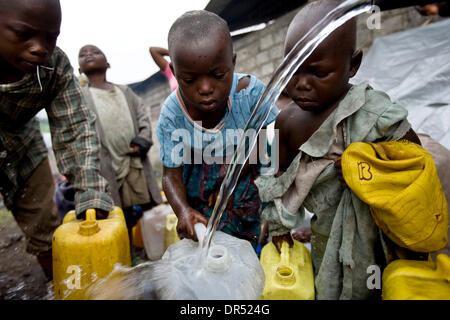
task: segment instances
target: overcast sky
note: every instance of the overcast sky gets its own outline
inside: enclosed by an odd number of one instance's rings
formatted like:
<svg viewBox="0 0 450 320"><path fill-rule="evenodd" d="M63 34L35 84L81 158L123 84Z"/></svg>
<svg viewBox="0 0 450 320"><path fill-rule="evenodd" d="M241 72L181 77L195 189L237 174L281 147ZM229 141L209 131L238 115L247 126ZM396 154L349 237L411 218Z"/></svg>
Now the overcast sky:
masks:
<svg viewBox="0 0 450 320"><path fill-rule="evenodd" d="M159 1L147 0L61 0L62 12L62 22L61 31L57 44L68 55L77 76L78 74L78 51L84 44L93 44L97 46L105 53L111 65L106 77L110 81L122 84L127 84L143 80L159 70L150 55L148 50L150 46L156 46L167 47L167 34L173 22L182 14L187 11L205 8L210 0L165 0Z"/></svg>

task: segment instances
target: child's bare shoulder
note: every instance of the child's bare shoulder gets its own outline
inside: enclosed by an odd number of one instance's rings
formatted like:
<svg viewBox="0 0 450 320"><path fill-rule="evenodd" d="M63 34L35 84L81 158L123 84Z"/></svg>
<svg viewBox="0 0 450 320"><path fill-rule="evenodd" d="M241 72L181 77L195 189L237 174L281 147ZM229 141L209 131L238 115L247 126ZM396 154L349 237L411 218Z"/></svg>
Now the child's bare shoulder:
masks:
<svg viewBox="0 0 450 320"><path fill-rule="evenodd" d="M290 150L297 151L300 146L309 139L311 135L315 130L315 124L314 117L312 117L310 113L303 110L294 103L290 103L280 111L275 124L275 129L279 129L279 134L280 140L283 140L286 145Z"/></svg>
<svg viewBox="0 0 450 320"><path fill-rule="evenodd" d="M275 128L280 130L280 133L283 133L287 135L297 135L302 133L302 129L307 125L307 121L308 115L302 109L292 102L282 109L277 117L276 121Z"/></svg>

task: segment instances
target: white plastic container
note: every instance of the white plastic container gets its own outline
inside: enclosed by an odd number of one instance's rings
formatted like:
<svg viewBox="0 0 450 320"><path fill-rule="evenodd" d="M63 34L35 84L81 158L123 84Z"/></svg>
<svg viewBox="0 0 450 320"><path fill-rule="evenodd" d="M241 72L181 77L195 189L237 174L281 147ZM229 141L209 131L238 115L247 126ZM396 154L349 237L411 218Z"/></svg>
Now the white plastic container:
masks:
<svg viewBox="0 0 450 320"><path fill-rule="evenodd" d="M168 221L172 216L176 217L170 205L166 204L161 204L149 210L144 212L141 221L141 229L145 250L148 258L153 261L161 259L162 256L165 250L170 244L167 239L168 233L166 227Z"/></svg>
<svg viewBox="0 0 450 320"><path fill-rule="evenodd" d="M156 296L163 300L257 300L263 292L265 281L264 271L250 242L232 236L217 230L213 236L211 246L205 260L201 260L201 249L199 243L188 239L184 239L170 246L166 251L161 260L154 264L148 280L156 290ZM195 227L198 239L202 239L205 233L205 226L197 223Z"/></svg>

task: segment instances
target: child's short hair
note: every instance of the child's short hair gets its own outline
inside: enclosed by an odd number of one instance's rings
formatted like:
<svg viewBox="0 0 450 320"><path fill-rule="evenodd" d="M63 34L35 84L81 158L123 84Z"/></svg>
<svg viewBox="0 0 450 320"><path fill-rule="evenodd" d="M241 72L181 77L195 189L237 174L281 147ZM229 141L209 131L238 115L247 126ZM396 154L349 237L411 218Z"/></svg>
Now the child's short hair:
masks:
<svg viewBox="0 0 450 320"><path fill-rule="evenodd" d="M186 39L204 39L213 32L222 32L230 37L230 45L231 41L230 31L227 22L216 14L205 10L195 10L193 11L188 11L181 16L174 22L169 31L168 38L168 49L170 54L172 48L180 41L186 41Z"/></svg>

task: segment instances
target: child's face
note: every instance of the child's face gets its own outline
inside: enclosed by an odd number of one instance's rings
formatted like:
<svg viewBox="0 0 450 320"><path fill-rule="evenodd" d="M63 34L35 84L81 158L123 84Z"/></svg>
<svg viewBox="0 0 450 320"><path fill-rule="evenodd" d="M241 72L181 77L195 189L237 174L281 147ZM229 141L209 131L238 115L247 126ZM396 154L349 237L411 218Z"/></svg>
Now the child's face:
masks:
<svg viewBox="0 0 450 320"><path fill-rule="evenodd" d="M60 30L61 16L59 1L30 1L16 0L6 4L4 1L0 2L0 65L4 73L11 77L20 77L27 73L36 72L36 65L45 65L53 53Z"/></svg>
<svg viewBox="0 0 450 320"><path fill-rule="evenodd" d="M78 59L81 74L82 73L88 74L91 71L95 71L99 70L106 71L109 65L105 56L102 51L95 46L91 45L86 45L80 49Z"/></svg>
<svg viewBox="0 0 450 320"><path fill-rule="evenodd" d="M330 41L325 40L308 58L299 68L289 82L287 86L287 90L289 95L296 104L305 111L319 113L331 106L340 99L349 87L348 81L351 76L351 65L352 55L350 50L346 50L339 48L333 44L334 40Z"/></svg>
<svg viewBox="0 0 450 320"><path fill-rule="evenodd" d="M206 41L200 41L193 43L180 43L176 45L171 55L173 60L172 64L175 76L177 79L184 102L190 111L197 112L205 116L209 113L226 108L228 98L232 85L235 61L235 56L230 45L229 38L219 33Z"/></svg>

